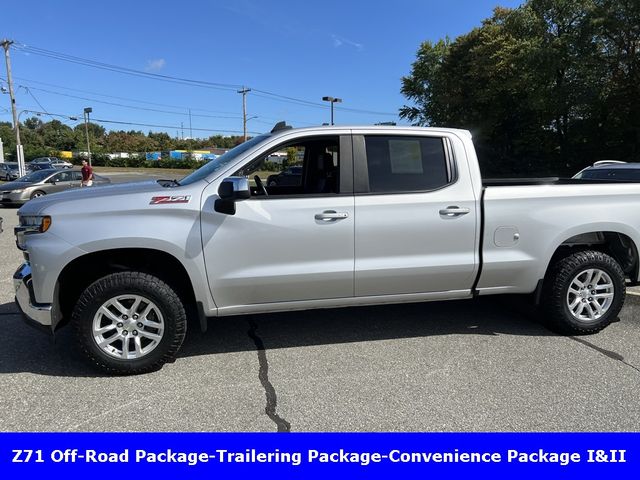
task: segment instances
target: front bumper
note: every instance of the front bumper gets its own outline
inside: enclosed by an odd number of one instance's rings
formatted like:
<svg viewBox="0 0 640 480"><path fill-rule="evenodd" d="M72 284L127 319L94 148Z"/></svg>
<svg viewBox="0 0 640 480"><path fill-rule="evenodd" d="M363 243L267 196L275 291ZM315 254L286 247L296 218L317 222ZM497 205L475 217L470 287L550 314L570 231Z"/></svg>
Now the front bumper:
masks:
<svg viewBox="0 0 640 480"><path fill-rule="evenodd" d="M30 323L52 330L53 326L53 309L51 304L39 304L35 302L32 285L31 268L29 264L25 263L14 273L13 278L15 293L15 301L26 320Z"/></svg>
<svg viewBox="0 0 640 480"><path fill-rule="evenodd" d="M29 200L30 193L23 190L19 192L11 191L0 191L0 203L5 204L11 204L24 203Z"/></svg>

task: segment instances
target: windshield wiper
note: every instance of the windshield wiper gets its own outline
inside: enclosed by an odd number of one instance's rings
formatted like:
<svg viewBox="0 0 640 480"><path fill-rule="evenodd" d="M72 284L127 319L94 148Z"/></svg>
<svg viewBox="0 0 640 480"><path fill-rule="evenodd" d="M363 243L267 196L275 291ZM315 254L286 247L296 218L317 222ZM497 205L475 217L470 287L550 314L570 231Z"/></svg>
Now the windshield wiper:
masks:
<svg viewBox="0 0 640 480"><path fill-rule="evenodd" d="M173 186L180 186L180 183L175 179L160 179L156 181L165 188Z"/></svg>

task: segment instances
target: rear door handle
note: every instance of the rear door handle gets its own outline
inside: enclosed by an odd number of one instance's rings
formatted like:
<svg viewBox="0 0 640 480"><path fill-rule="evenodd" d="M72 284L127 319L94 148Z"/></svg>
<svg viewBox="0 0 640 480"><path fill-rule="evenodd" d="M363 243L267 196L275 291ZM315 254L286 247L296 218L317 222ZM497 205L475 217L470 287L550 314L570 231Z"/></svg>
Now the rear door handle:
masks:
<svg viewBox="0 0 640 480"><path fill-rule="evenodd" d="M332 210L328 210L321 213L316 214L314 218L317 220L322 221L328 222L348 218L348 212L337 212Z"/></svg>
<svg viewBox="0 0 640 480"><path fill-rule="evenodd" d="M470 208L463 208L455 206L448 206L448 207L439 211L439 215L450 218L461 216L470 213Z"/></svg>

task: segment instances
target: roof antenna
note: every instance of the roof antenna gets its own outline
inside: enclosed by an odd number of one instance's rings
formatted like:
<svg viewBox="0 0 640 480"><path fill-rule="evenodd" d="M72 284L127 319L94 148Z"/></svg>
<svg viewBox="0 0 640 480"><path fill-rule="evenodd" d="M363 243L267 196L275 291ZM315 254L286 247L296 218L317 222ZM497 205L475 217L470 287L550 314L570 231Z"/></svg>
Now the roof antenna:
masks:
<svg viewBox="0 0 640 480"><path fill-rule="evenodd" d="M271 129L271 133L275 133L279 131L292 129L293 127L289 125L287 125L285 121L281 121L277 123L276 123L272 130Z"/></svg>

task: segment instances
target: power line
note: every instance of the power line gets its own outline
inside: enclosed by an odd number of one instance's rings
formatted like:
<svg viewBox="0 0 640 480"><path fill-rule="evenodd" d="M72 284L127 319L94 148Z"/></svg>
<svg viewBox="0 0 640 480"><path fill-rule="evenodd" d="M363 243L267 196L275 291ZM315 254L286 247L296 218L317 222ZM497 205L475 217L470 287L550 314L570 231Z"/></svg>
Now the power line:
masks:
<svg viewBox="0 0 640 480"><path fill-rule="evenodd" d="M140 126L157 128L176 129L181 128L176 126L170 125L166 125L152 124L129 122L114 120L100 119L92 118L92 122L116 124L136 126ZM233 133L242 134L243 132L239 130L212 129L210 128L199 128L193 127L192 130L208 132L216 132ZM252 131L247 133L260 134L261 132Z"/></svg>
<svg viewBox="0 0 640 480"><path fill-rule="evenodd" d="M20 86L25 88L32 89L50 94L85 100L93 102L134 109L181 115L185 116L189 114L181 110L177 112L172 111L153 109L113 102L108 102L88 97L78 96L22 84ZM110 98L135 102L152 105L163 106L179 109L188 110L189 107L178 106L174 105L147 101L125 97L109 95L101 93L71 88L43 82L27 79L23 77L14 77L25 81L57 88ZM243 118L240 116L227 116L205 115L192 113L192 116L208 118L215 118L238 119ZM191 108L190 110L217 113L233 113L231 112L210 110L206 109ZM294 119L287 119L294 124L315 125L314 123L301 121L297 121ZM269 119L275 122L282 120L271 117L268 117L258 114L258 118ZM0 80L4 80L1 76Z"/></svg>
<svg viewBox="0 0 640 480"><path fill-rule="evenodd" d="M112 71L139 77L151 78L172 83L189 84L191 85L222 90L235 90L242 85L229 84L197 80L143 71L115 65L53 51L23 44L16 44L16 48L32 54L51 58L59 60L91 67L104 70Z"/></svg>
<svg viewBox="0 0 640 480"><path fill-rule="evenodd" d="M235 114L235 112L223 111L188 107L170 104L147 101L127 97L117 96L80 89L63 86L16 76L15 78L21 80L28 82L60 89L83 93L102 97L128 101L132 102L145 104L164 107L174 108L182 110L186 110L190 108L194 111L198 111L212 113L230 114L231 115Z"/></svg>
<svg viewBox="0 0 640 480"><path fill-rule="evenodd" d="M28 87L19 84L19 88L24 88L27 92L35 101L38 105L45 113L47 115L52 118L53 121L54 117L52 115L48 113L47 109L45 108L44 107L34 95Z"/></svg>
<svg viewBox="0 0 640 480"><path fill-rule="evenodd" d="M15 47L29 53L68 62L100 69L146 78L187 85L230 91L236 91L241 88L246 88L242 85L211 82L148 72L96 61L23 44L16 44ZM301 99L264 90L253 88L257 96L277 101L303 106L327 109L327 106L317 102ZM345 107L340 107L335 109L358 114L380 115L397 117L398 113L383 112Z"/></svg>
<svg viewBox="0 0 640 480"><path fill-rule="evenodd" d="M55 95L64 96L64 97L80 99L103 104L138 110L172 114L177 115L188 116L188 112L171 111L145 107L130 105L91 98L53 91L36 87L29 87L35 90ZM207 118L236 119L243 118L237 115L235 116L210 115L204 114L192 114L192 116Z"/></svg>
<svg viewBox="0 0 640 480"><path fill-rule="evenodd" d="M131 122L116 120L91 118L91 123L104 123L122 125L139 126L157 128L171 129L175 130L181 128L174 125L166 125L142 123ZM38 112L29 108L21 110L28 113L45 114L51 117L63 117L70 120L76 116L74 115L46 112ZM242 134L243 132L239 130L232 130L212 128L199 128L193 127L192 130L207 132L220 132L227 133ZM250 131L249 133L256 135L263 132ZM8 110L4 108L0 110Z"/></svg>

